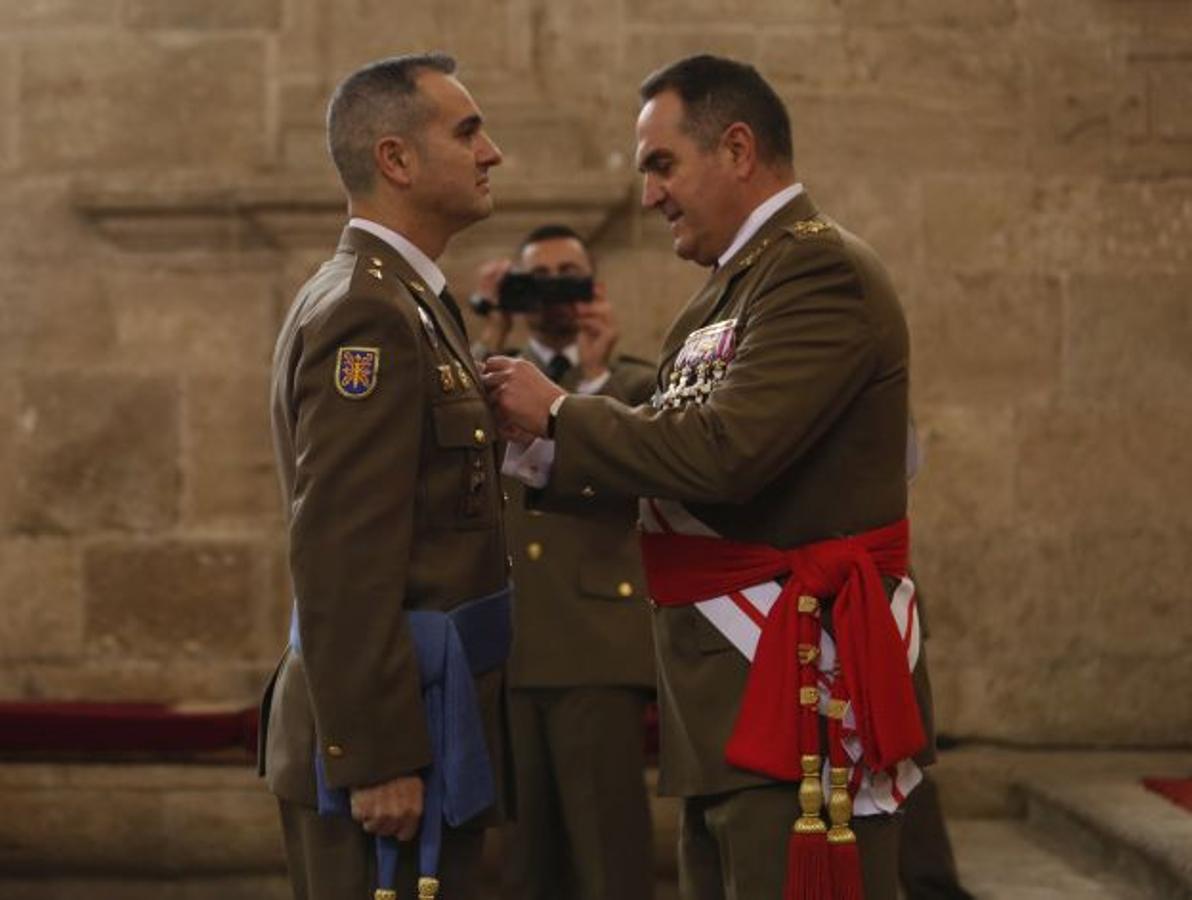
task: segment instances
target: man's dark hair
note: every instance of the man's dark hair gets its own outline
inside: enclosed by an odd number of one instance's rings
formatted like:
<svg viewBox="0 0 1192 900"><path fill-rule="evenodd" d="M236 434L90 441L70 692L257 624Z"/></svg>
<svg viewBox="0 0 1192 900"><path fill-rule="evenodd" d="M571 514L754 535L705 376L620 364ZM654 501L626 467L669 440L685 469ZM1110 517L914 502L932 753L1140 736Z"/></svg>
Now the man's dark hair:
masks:
<svg viewBox="0 0 1192 900"><path fill-rule="evenodd" d="M434 111L431 102L417 91L417 78L425 69L451 75L456 69L456 61L446 53L436 53L396 56L371 63L355 71L342 81L333 93L327 112L327 131L330 154L343 184L350 194L365 193L373 187L375 175L373 148L381 137L388 134L403 135L417 142L419 130Z"/></svg>
<svg viewBox="0 0 1192 900"><path fill-rule="evenodd" d="M535 228L524 237L518 246L519 253L528 245L551 239L573 239L577 241L587 249L585 240L573 229L566 225L554 223L548 223Z"/></svg>
<svg viewBox="0 0 1192 900"><path fill-rule="evenodd" d="M682 99L684 110L683 130L705 151L714 147L726 128L735 122L742 122L750 127L756 139L759 159L767 163L793 163L793 152L790 120L783 102L753 66L725 58L705 54L684 58L651 74L641 85L640 94L643 103L666 91L673 91Z"/></svg>
<svg viewBox="0 0 1192 900"><path fill-rule="evenodd" d="M590 264L594 269L595 260L591 250L587 243L581 235L569 226L556 223L548 223L535 228L528 233L519 244L517 250L517 255L520 256L527 246L547 240L562 239L574 239L583 247Z"/></svg>

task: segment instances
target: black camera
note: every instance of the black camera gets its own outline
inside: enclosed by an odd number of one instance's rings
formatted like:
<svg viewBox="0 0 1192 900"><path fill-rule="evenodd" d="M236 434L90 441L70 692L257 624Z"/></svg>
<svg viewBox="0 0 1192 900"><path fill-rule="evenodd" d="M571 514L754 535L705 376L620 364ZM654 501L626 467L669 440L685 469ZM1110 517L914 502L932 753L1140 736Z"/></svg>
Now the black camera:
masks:
<svg viewBox="0 0 1192 900"><path fill-rule="evenodd" d="M507 313L520 313L535 312L549 304L575 302L588 302L593 298L594 284L592 277L554 276L511 272L500 281L497 305L484 298L475 296L470 301L473 309L484 317L496 307Z"/></svg>

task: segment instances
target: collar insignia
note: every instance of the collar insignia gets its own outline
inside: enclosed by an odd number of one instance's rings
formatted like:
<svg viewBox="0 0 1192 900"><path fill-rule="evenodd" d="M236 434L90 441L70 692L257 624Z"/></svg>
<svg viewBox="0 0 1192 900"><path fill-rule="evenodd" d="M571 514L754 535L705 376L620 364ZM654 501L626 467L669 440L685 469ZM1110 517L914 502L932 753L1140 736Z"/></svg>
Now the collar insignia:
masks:
<svg viewBox="0 0 1192 900"><path fill-rule="evenodd" d="M813 236L828 230L831 227L826 223L816 219L807 219L794 222L788 229L794 236L799 238Z"/></svg>

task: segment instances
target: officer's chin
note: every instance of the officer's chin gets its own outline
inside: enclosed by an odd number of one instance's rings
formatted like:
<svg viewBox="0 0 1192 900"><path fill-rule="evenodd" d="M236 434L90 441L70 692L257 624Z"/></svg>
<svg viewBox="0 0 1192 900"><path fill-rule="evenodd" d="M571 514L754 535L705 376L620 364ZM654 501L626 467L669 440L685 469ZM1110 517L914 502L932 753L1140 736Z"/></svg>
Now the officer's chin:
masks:
<svg viewBox="0 0 1192 900"><path fill-rule="evenodd" d="M690 240L686 239L682 236L676 235L673 242L673 249L676 255L680 258L689 261L694 259L694 249Z"/></svg>
<svg viewBox="0 0 1192 900"><path fill-rule="evenodd" d="M574 320L566 322L550 321L549 317L544 315L538 326L539 331L553 339L563 339L571 341L577 339L579 331L578 326Z"/></svg>
<svg viewBox="0 0 1192 900"><path fill-rule="evenodd" d="M477 197L475 202L471 206L468 212L468 224L488 218L494 212L494 204L491 195L485 194Z"/></svg>
<svg viewBox="0 0 1192 900"><path fill-rule="evenodd" d="M716 256L701 252L699 246L693 239L676 236L674 243L674 252L681 259L692 262L705 267L713 265L717 260Z"/></svg>

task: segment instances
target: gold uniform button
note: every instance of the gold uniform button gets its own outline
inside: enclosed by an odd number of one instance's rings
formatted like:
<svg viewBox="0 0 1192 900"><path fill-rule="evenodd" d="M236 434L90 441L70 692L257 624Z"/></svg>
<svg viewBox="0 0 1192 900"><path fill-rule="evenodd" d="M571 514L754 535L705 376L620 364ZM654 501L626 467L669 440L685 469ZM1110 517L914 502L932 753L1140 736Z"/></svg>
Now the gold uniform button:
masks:
<svg viewBox="0 0 1192 900"><path fill-rule="evenodd" d="M585 498L590 498L594 497L596 492L590 485L585 485L582 489L580 493Z"/></svg>
<svg viewBox="0 0 1192 900"><path fill-rule="evenodd" d="M337 744L331 744L327 746L327 755L332 758L338 759L343 757L345 752L343 747Z"/></svg>
<svg viewBox="0 0 1192 900"><path fill-rule="evenodd" d="M543 553L543 547L541 543L535 541L528 544L526 548L526 556L532 561L536 561L540 559Z"/></svg>
<svg viewBox="0 0 1192 900"><path fill-rule="evenodd" d="M477 428L474 432L473 436L474 442L477 446L484 446L487 442L487 434L483 429Z"/></svg>
<svg viewBox="0 0 1192 900"><path fill-rule="evenodd" d="M512 555L506 555L506 570L507 574L513 571L514 562Z"/></svg>
<svg viewBox="0 0 1192 900"><path fill-rule="evenodd" d="M630 598L633 594L633 588L632 584L626 581L622 581L617 588L618 595L623 598Z"/></svg>
<svg viewBox="0 0 1192 900"><path fill-rule="evenodd" d="M502 500L507 504L510 500L510 496L507 491L502 491Z"/></svg>

